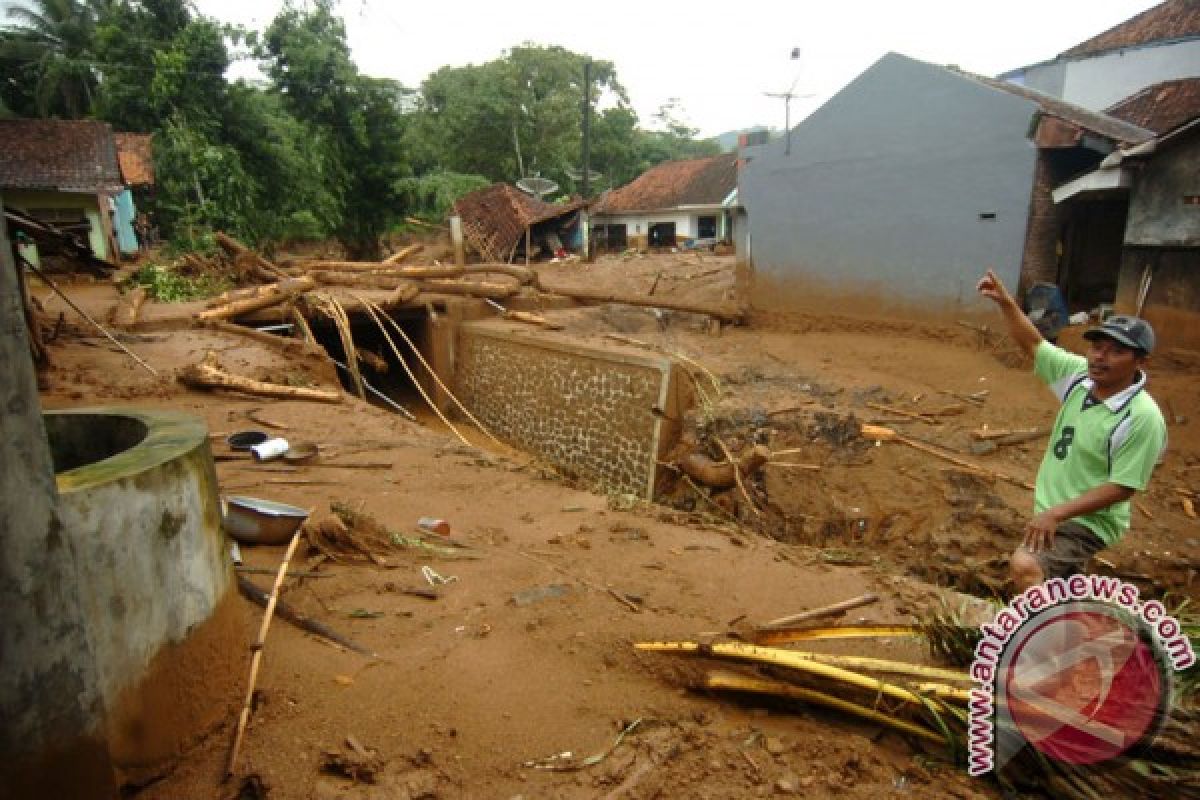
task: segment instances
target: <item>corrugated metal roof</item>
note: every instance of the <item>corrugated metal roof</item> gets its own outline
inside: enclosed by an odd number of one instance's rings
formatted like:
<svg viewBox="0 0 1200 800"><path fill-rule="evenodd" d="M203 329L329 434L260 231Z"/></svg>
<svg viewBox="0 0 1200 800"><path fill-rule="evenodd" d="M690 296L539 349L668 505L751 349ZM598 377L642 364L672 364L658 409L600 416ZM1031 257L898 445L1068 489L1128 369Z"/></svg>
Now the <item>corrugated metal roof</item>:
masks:
<svg viewBox="0 0 1200 800"><path fill-rule="evenodd" d="M1149 44L1154 42L1200 36L1200 0L1168 0L1117 25L1110 29L1063 52L1060 57L1078 57L1095 55L1112 50Z"/></svg>
<svg viewBox="0 0 1200 800"><path fill-rule="evenodd" d="M129 186L152 186L155 182L153 162L152 134L118 132L114 134L120 171L125 184Z"/></svg>
<svg viewBox="0 0 1200 800"><path fill-rule="evenodd" d="M1158 83L1145 88L1107 109L1107 114L1161 134L1200 116L1200 78L1189 78Z"/></svg>
<svg viewBox="0 0 1200 800"><path fill-rule="evenodd" d="M522 238L527 227L573 212L587 204L580 199L564 204L547 203L524 193L510 184L498 183L463 196L455 203L454 212L461 217L467 241L488 261L504 261L515 244Z"/></svg>
<svg viewBox="0 0 1200 800"><path fill-rule="evenodd" d="M107 123L90 120L19 120L0 120L0 187L8 188L89 191L118 189L122 186L113 134Z"/></svg>
<svg viewBox="0 0 1200 800"><path fill-rule="evenodd" d="M666 162L648 170L632 182L603 196L592 209L596 213L611 213L664 210L686 206L706 205L719 206L737 186L737 154L723 154L706 158Z"/></svg>

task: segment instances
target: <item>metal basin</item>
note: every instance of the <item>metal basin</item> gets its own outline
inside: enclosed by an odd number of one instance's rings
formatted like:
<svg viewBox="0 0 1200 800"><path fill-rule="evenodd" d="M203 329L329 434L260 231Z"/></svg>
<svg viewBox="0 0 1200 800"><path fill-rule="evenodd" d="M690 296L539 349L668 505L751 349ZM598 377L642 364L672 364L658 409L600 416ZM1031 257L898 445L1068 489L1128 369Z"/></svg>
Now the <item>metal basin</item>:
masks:
<svg viewBox="0 0 1200 800"><path fill-rule="evenodd" d="M274 545L286 543L309 516L310 511L294 506L264 499L242 496L232 496L224 498L225 507L223 523L225 530L241 543Z"/></svg>

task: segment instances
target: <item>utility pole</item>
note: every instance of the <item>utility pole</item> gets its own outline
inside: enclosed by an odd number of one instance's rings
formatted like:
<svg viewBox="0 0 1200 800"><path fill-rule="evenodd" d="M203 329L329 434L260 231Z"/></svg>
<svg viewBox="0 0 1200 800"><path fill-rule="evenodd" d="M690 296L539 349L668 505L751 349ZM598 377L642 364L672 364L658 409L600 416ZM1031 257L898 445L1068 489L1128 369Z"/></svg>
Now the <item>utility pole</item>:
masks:
<svg viewBox="0 0 1200 800"><path fill-rule="evenodd" d="M584 62L584 80L582 130L582 197L585 203L590 196L590 137L591 115L591 59L587 58ZM594 253L590 240L590 220L586 205L580 212L580 230L582 253L584 260L588 262L592 260Z"/></svg>
<svg viewBox="0 0 1200 800"><path fill-rule="evenodd" d="M592 63L590 58L585 60L583 67L584 73L584 84L582 118L582 198L587 199L590 193L590 140L591 106L590 102L591 88L591 71Z"/></svg>

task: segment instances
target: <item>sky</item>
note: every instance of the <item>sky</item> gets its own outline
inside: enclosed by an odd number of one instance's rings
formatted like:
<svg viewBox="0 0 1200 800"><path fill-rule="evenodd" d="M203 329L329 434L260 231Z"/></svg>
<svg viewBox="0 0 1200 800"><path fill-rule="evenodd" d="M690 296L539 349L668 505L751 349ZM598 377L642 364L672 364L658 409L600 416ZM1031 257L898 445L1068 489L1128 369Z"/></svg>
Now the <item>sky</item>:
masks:
<svg viewBox="0 0 1200 800"><path fill-rule="evenodd" d="M381 0L339 0L355 62L363 74L393 78L413 88L438 67L486 63L518 44L559 45L578 53L612 62L644 127L651 127L653 114L670 98L679 98L683 119L705 137L758 125L784 127L784 100L764 94L793 92L791 123L796 124L888 51L989 75L1045 60L1157 4L1152 0L1011 0L985 3L978 0L864 0L854 3L831 0L767 0L743 5L722 0L612 0L596 3L475 0L400 2ZM200 13L260 30L267 26L283 4L269 0L195 0Z"/></svg>

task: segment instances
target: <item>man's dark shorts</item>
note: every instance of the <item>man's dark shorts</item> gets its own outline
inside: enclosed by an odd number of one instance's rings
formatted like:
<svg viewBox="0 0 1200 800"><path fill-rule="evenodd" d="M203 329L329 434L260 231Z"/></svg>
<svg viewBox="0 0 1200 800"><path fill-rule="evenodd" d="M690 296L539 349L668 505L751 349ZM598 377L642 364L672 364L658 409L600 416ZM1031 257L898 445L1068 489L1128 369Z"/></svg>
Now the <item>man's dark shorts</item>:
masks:
<svg viewBox="0 0 1200 800"><path fill-rule="evenodd" d="M1057 526L1053 543L1050 548L1034 554L1044 574L1044 579L1065 578L1075 574L1083 573L1091 557L1104 548L1105 544L1098 536L1085 526L1071 519Z"/></svg>

